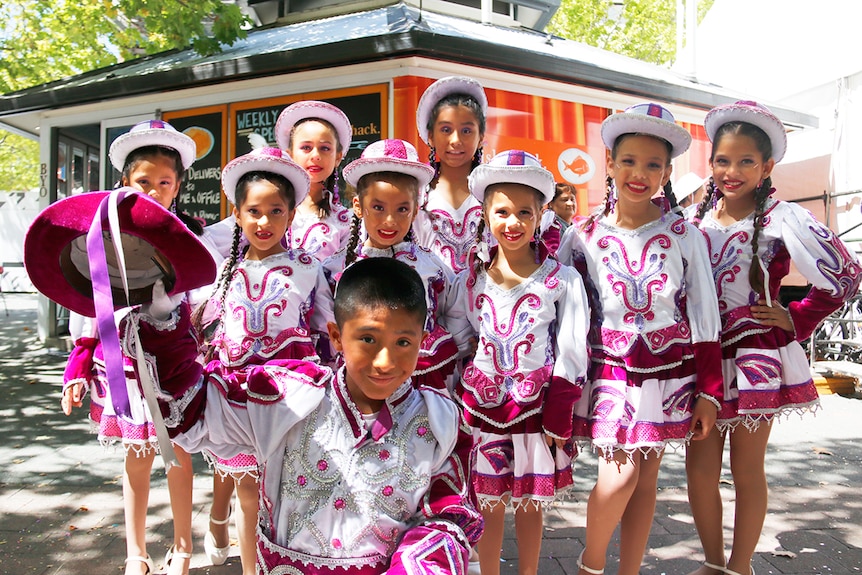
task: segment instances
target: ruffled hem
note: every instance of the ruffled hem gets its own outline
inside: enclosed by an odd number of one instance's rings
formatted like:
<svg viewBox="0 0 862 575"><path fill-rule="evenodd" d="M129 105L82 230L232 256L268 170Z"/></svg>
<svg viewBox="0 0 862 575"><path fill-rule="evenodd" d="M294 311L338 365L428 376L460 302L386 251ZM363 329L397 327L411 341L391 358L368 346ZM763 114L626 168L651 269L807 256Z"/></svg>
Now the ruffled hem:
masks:
<svg viewBox="0 0 862 575"><path fill-rule="evenodd" d="M283 547L273 542L258 528L257 535L258 552L257 565L259 573L266 575L380 575L386 572L388 568L389 559L381 555L359 558L344 558L340 559L314 556L306 554Z"/></svg>
<svg viewBox="0 0 862 575"><path fill-rule="evenodd" d="M717 429L722 433L735 431L740 425L751 432L756 431L761 424L770 424L784 419L788 419L794 414L798 415L800 418L808 414L816 415L820 408L820 403L818 398L806 404L786 405L770 413L747 413L731 418L717 419L716 424Z"/></svg>
<svg viewBox="0 0 862 575"><path fill-rule="evenodd" d="M223 459L216 456L207 450L201 452L204 459L213 470L214 474L222 478L223 480L229 478L240 481L247 477L253 478L256 483L259 483L260 475L260 469L256 459L253 455L245 453L241 453L229 459Z"/></svg>

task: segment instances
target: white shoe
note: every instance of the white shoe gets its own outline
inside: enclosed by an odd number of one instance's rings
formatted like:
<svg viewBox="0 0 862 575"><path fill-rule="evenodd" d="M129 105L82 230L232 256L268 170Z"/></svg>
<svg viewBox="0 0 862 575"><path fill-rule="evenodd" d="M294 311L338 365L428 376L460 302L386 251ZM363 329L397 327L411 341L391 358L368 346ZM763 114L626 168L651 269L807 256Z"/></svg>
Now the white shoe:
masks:
<svg viewBox="0 0 862 575"><path fill-rule="evenodd" d="M230 543L224 547L218 547L212 532L208 530L204 539L204 546L205 554L212 565L216 566L224 564L230 552ZM210 518L210 523L217 525L224 525L229 523L230 519L230 513L226 519L218 520Z"/></svg>
<svg viewBox="0 0 862 575"><path fill-rule="evenodd" d="M149 556L130 556L125 559L124 563L128 563L131 561L138 561L144 563L147 567L147 573L150 574L154 572L155 568L154 564L152 560Z"/></svg>

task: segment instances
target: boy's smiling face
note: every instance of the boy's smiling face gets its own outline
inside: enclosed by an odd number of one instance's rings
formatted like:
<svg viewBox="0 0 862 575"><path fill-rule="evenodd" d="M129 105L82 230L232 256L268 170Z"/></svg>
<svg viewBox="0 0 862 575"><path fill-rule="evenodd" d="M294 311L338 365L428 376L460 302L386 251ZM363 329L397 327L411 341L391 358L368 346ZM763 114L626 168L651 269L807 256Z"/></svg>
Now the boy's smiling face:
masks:
<svg viewBox="0 0 862 575"><path fill-rule="evenodd" d="M413 313L399 309L392 309L385 306L362 306L340 327L330 321L328 328L331 340L336 350L343 353L345 368L345 383L353 401L362 413L377 413L385 401L415 370L421 344L427 334L424 330L424 319Z"/></svg>

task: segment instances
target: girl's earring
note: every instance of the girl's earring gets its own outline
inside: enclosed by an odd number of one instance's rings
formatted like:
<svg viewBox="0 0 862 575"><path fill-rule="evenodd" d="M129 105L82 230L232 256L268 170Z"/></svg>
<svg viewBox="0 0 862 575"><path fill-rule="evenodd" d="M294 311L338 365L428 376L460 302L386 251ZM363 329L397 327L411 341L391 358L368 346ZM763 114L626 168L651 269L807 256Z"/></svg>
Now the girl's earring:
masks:
<svg viewBox="0 0 862 575"><path fill-rule="evenodd" d="M484 234L477 247L477 257L484 263L488 263L490 259L489 240L490 242L489 233L487 230Z"/></svg>
<svg viewBox="0 0 862 575"><path fill-rule="evenodd" d="M538 226L534 233L534 249L535 263L538 264L540 263L540 249L541 243L540 230Z"/></svg>
<svg viewBox="0 0 862 575"><path fill-rule="evenodd" d="M170 208L170 212L174 214L178 213L177 212L177 201L175 197L172 201Z"/></svg>

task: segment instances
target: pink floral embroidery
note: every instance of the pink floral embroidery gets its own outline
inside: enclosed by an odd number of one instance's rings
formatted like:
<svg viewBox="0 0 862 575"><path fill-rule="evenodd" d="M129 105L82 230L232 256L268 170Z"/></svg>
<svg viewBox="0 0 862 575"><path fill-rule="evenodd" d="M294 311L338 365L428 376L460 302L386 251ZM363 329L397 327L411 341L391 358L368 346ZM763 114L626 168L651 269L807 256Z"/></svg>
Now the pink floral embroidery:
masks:
<svg viewBox="0 0 862 575"><path fill-rule="evenodd" d="M380 460L383 461L388 460L390 456L390 452L389 451L385 449L381 449L378 455Z"/></svg>
<svg viewBox="0 0 862 575"><path fill-rule="evenodd" d="M300 476L297 477L297 481L298 485L303 486L305 486L307 482L307 480L305 476L300 475Z"/></svg>
<svg viewBox="0 0 862 575"><path fill-rule="evenodd" d="M423 437L427 432L428 431L426 427L424 426L419 426L417 429L417 434L421 437Z"/></svg>
<svg viewBox="0 0 862 575"><path fill-rule="evenodd" d="M343 499L339 498L334 501L334 505L335 509L339 510L339 511L344 509L345 505L345 503Z"/></svg>
<svg viewBox="0 0 862 575"><path fill-rule="evenodd" d="M392 486L390 485L386 485L382 490L382 494L387 497L391 496L393 494L394 490Z"/></svg>
<svg viewBox="0 0 862 575"><path fill-rule="evenodd" d="M328 467L328 463L326 462L327 461L322 459L317 462L317 468L321 471L326 471Z"/></svg>

